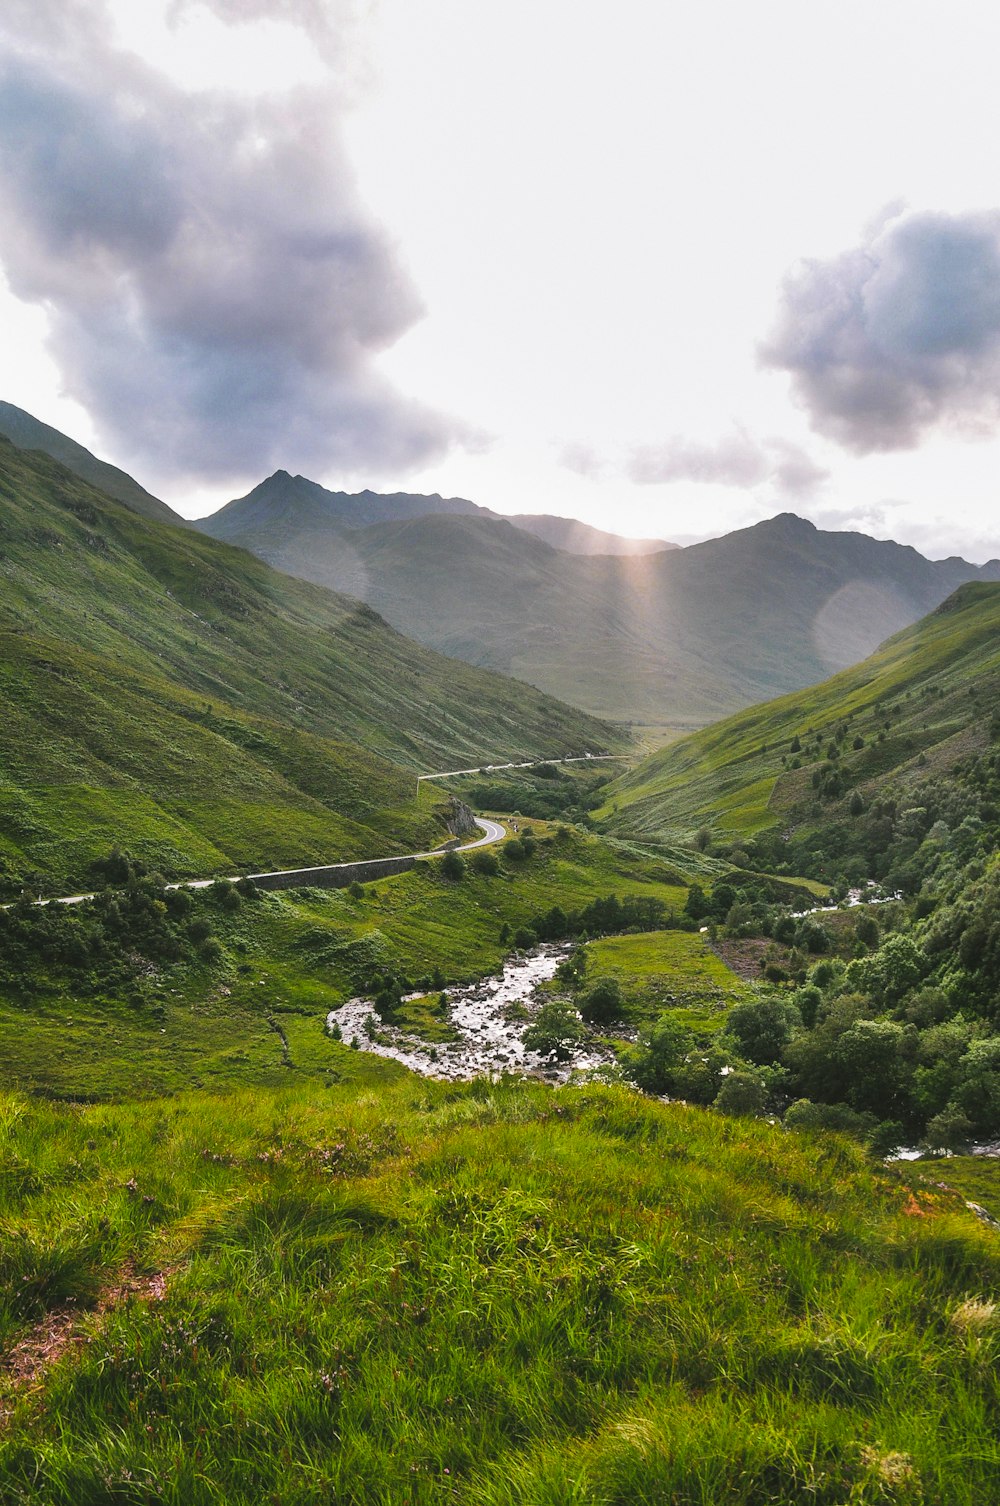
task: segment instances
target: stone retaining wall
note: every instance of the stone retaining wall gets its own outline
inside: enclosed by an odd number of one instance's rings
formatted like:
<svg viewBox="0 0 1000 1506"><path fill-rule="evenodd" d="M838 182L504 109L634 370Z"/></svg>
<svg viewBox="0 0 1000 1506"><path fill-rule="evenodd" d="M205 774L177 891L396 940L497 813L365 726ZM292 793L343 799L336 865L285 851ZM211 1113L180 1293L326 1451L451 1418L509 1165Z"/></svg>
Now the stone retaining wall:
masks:
<svg viewBox="0 0 1000 1506"><path fill-rule="evenodd" d="M322 867L248 875L259 889L275 890L308 886L339 888L346 887L355 882L363 883L406 871L415 865L416 859L410 856L329 865Z"/></svg>

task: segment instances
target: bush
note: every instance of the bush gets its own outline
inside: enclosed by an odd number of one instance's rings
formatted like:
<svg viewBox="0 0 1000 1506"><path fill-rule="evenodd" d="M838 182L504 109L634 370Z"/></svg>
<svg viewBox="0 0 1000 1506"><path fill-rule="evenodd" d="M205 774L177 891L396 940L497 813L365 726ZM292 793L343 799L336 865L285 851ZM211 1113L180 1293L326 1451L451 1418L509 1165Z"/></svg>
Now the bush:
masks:
<svg viewBox="0 0 1000 1506"><path fill-rule="evenodd" d="M767 1092L763 1083L757 1075L747 1071L734 1071L726 1075L715 1099L715 1108L728 1115L753 1117L764 1112L767 1101Z"/></svg>
<svg viewBox="0 0 1000 1506"><path fill-rule="evenodd" d="M457 882L464 878L466 869L465 861L457 851L449 851L442 860L441 867L442 874L450 881Z"/></svg>
<svg viewBox="0 0 1000 1506"><path fill-rule="evenodd" d="M617 979L606 977L596 980L579 1001L579 1012L584 1021L590 1024L604 1023L620 1018L623 1007L623 999L620 985Z"/></svg>
<svg viewBox="0 0 1000 1506"><path fill-rule="evenodd" d="M475 853L471 860L471 866L477 874L487 877L497 877L500 872L500 865L496 854L488 850L483 850Z"/></svg>

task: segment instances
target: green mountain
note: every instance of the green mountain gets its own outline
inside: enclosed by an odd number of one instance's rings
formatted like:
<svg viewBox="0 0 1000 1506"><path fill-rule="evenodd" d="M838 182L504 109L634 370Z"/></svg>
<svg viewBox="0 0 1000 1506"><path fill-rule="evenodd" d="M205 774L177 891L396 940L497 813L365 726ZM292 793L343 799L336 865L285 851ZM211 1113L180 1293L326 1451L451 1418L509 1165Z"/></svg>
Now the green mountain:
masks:
<svg viewBox="0 0 1000 1506"><path fill-rule="evenodd" d="M0 673L4 710L0 733L0 869L8 893L26 879L35 884L86 883L89 864L119 842L173 875L226 872L239 865L282 866L407 850L434 832L436 796L430 790L417 800L414 772L538 755L604 750L622 741L613 730L531 689L443 658L399 636L368 607L277 573L250 555L196 533L141 517L47 457L0 440Z"/></svg>
<svg viewBox="0 0 1000 1506"><path fill-rule="evenodd" d="M95 457L88 449L14 405L0 401L0 433L20 449L40 451L54 459L95 487L147 517L185 527L183 519L166 504L152 495L124 471Z"/></svg>
<svg viewBox="0 0 1000 1506"><path fill-rule="evenodd" d="M702 826L718 841L774 847L785 848L786 866L808 864L809 836L821 834L827 847L832 829L843 853L851 849L850 829L889 785L915 786L934 775L944 775L990 746L991 722L1000 701L1000 584L965 584L925 619L899 633L861 663L806 690L749 709L670 745L613 782L597 819L619 835L664 842L689 841Z"/></svg>
<svg viewBox="0 0 1000 1506"><path fill-rule="evenodd" d="M865 656L889 635L924 615L966 579L1000 579L1000 561L979 568L959 559L932 562L908 547L855 534L825 533L791 514L694 546L631 557L571 555L490 516L433 513L346 530L313 504L301 506L297 496L267 484L197 526L242 544L288 572L363 597L399 629L444 652L515 675L592 713L682 729L695 727L755 701L807 685Z"/></svg>

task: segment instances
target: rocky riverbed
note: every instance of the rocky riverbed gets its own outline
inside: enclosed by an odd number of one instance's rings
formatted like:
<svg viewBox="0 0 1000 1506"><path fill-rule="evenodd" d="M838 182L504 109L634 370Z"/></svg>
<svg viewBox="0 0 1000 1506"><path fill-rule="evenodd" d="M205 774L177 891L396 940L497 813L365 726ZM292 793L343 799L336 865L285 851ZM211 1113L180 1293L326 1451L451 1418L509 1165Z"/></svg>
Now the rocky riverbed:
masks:
<svg viewBox="0 0 1000 1506"><path fill-rule="evenodd" d="M327 1015L327 1030L338 1030L344 1043L356 1041L359 1049L393 1059L424 1075L453 1080L464 1080L507 1072L544 1076L548 1081L565 1081L574 1070L595 1068L612 1059L609 1050L586 1043L561 1063L532 1051L524 1045L523 1034L544 1001L534 996L537 986L552 979L558 965L571 949L564 945L544 945L527 954L516 954L506 961L501 975L448 991L450 1025L459 1039L432 1045L408 1032L383 1023L375 1016L370 999L353 998Z"/></svg>

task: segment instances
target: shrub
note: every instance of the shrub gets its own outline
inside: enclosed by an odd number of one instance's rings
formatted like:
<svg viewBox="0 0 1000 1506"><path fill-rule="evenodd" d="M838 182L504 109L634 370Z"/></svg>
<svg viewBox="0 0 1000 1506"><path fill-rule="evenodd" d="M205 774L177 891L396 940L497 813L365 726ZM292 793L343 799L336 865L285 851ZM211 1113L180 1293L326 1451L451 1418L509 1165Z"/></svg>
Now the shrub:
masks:
<svg viewBox="0 0 1000 1506"><path fill-rule="evenodd" d="M606 977L596 980L579 1001L579 1012L584 1021L591 1024L605 1023L621 1017L623 1005L622 991L617 979Z"/></svg>
<svg viewBox="0 0 1000 1506"><path fill-rule="evenodd" d="M442 860L441 869L443 876L453 882L461 881L465 875L465 861L457 851L449 851Z"/></svg>
<svg viewBox="0 0 1000 1506"><path fill-rule="evenodd" d="M757 1075L748 1071L733 1071L726 1076L715 1099L715 1108L728 1115L753 1117L762 1113L766 1107L767 1095L765 1086Z"/></svg>

